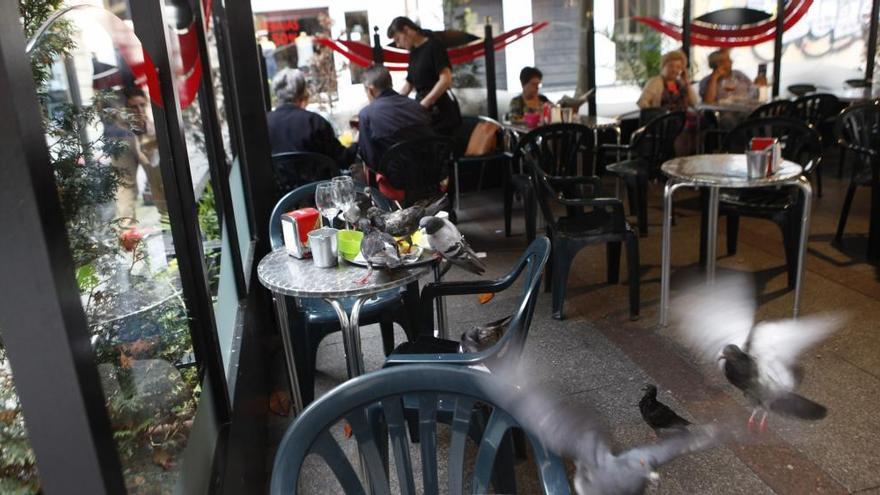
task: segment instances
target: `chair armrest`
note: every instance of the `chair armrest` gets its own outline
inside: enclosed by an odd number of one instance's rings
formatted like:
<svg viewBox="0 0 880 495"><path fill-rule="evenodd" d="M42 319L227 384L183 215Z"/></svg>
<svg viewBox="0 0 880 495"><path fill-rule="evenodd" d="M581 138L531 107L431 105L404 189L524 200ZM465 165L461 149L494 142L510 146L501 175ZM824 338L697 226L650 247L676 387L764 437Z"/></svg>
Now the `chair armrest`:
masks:
<svg viewBox="0 0 880 495"><path fill-rule="evenodd" d="M552 176L548 176L547 179L553 186L566 186L582 184L590 184L600 189L602 184L600 178L595 176L572 176L566 177Z"/></svg>
<svg viewBox="0 0 880 495"><path fill-rule="evenodd" d="M632 151L632 147L627 144L605 143L599 145L598 149L599 153L615 153L619 151L627 152Z"/></svg>
<svg viewBox="0 0 880 495"><path fill-rule="evenodd" d="M459 353L415 354L392 354L386 358L383 368L399 365L426 363L435 363L465 366L469 366L481 364L485 359L484 352L478 353Z"/></svg>
<svg viewBox="0 0 880 495"><path fill-rule="evenodd" d="M566 198L561 195L555 199L561 204L567 206L588 206L604 208L610 208L614 211L618 211L623 212L623 205L622 201L616 198Z"/></svg>

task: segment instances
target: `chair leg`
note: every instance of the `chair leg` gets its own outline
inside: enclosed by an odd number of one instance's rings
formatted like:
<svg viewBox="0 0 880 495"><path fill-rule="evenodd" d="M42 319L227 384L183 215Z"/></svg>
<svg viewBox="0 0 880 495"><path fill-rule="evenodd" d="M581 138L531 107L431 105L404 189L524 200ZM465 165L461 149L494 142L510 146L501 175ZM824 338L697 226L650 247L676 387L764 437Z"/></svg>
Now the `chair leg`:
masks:
<svg viewBox="0 0 880 495"><path fill-rule="evenodd" d="M705 268L707 259L708 229L708 190L704 188L700 188L700 205L701 215L700 220L699 253L699 266L701 270Z"/></svg>
<svg viewBox="0 0 880 495"><path fill-rule="evenodd" d="M545 265L543 280L544 278L544 292L550 292L552 287L553 274L554 266L554 253L557 248L553 242L551 235L551 252L549 256Z"/></svg>
<svg viewBox="0 0 880 495"><path fill-rule="evenodd" d="M837 243L841 242L853 199L856 186L854 182L850 182L844 201L839 220L837 229L834 240Z"/></svg>
<svg viewBox="0 0 880 495"><path fill-rule="evenodd" d="M536 238L537 206L537 202L534 189L529 186L523 194L524 200L524 208L526 232L527 241L529 244Z"/></svg>
<svg viewBox="0 0 880 495"><path fill-rule="evenodd" d="M453 208L456 210L460 210L460 200L459 169L458 162L454 162L453 166L455 195Z"/></svg>
<svg viewBox="0 0 880 495"><path fill-rule="evenodd" d="M609 284L616 284L619 280L619 274L621 251L621 242L610 242L606 244L607 270L607 280Z"/></svg>
<svg viewBox="0 0 880 495"><path fill-rule="evenodd" d="M840 146L840 149L838 165L838 179L841 179L843 177L844 169L844 165L846 157L847 150L845 146Z"/></svg>
<svg viewBox="0 0 880 495"><path fill-rule="evenodd" d="M563 307L569 273L573 258L576 253L564 246L557 246L552 255L554 259L552 277L552 318L559 320L563 320Z"/></svg>
<svg viewBox="0 0 880 495"><path fill-rule="evenodd" d="M731 256L735 255L737 251L739 222L740 218L739 215L731 214L727 214L727 223L726 227L727 233L727 254Z"/></svg>
<svg viewBox="0 0 880 495"><path fill-rule="evenodd" d="M817 189L817 197L820 198L822 197L822 171L821 162L820 165L813 175L816 177Z"/></svg>
<svg viewBox="0 0 880 495"><path fill-rule="evenodd" d="M381 316L380 321L380 326L383 349L385 357L388 357L394 349L394 328L392 315L387 313Z"/></svg>
<svg viewBox="0 0 880 495"><path fill-rule="evenodd" d="M628 269L629 298L630 310L630 319L635 320L639 318L640 302L640 265L638 241L638 236L631 234L626 236L627 259Z"/></svg>
<svg viewBox="0 0 880 495"><path fill-rule="evenodd" d="M640 177L637 180L637 194L639 206L638 213L638 218L639 236L643 237L647 236L648 230L647 190L648 182L646 177Z"/></svg>
<svg viewBox="0 0 880 495"><path fill-rule="evenodd" d="M503 187L504 216L505 234L506 237L510 237L511 233L511 220L512 214L513 192L513 188L509 177L507 177L504 182Z"/></svg>

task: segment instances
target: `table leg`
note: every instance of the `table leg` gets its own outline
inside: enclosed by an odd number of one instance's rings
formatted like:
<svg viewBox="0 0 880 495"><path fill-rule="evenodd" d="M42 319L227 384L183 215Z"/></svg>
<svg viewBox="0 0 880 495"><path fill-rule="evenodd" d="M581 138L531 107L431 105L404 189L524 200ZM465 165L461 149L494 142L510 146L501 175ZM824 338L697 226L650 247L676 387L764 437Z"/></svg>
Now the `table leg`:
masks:
<svg viewBox="0 0 880 495"><path fill-rule="evenodd" d="M438 338L447 339L448 334L446 309L445 302L442 296L437 296L436 300L437 308L437 318ZM441 268L441 262L437 262L433 264L434 282L440 282L442 277Z"/></svg>
<svg viewBox="0 0 880 495"><path fill-rule="evenodd" d="M614 125L613 129L616 135L616 143L618 147L616 151L616 161L619 162L621 161L620 151L620 147L622 140L622 133L620 125ZM615 176L615 198L622 199L621 192L621 184L622 178L619 176Z"/></svg>
<svg viewBox="0 0 880 495"><path fill-rule="evenodd" d="M349 379L361 375L365 373L359 327L359 314L364 303L368 297L358 297L352 308L351 315L348 315L339 300L326 298L325 299L335 311L339 320L343 335L343 342Z"/></svg>
<svg viewBox="0 0 880 495"><path fill-rule="evenodd" d="M707 228L707 285L713 285L715 280L715 273L717 249L717 238L719 207L719 193L720 189L717 187L709 187L708 223Z"/></svg>
<svg viewBox="0 0 880 495"><path fill-rule="evenodd" d="M280 330L288 373L288 379L291 391L292 405L296 416L303 410L303 402L300 385L298 377L294 354L291 332L289 325L287 310L284 299L284 295L277 293L273 293L273 301Z"/></svg>
<svg viewBox="0 0 880 495"><path fill-rule="evenodd" d="M661 262L661 289L660 312L660 325L665 326L668 324L670 281L671 228L673 195L676 189L687 184L682 183L677 183L672 179L668 179L664 189L664 207Z"/></svg>
<svg viewBox="0 0 880 495"><path fill-rule="evenodd" d="M793 313L794 318L798 317L800 303L807 244L808 244L811 213L812 189L809 180L805 177L801 176L797 183L804 195L803 211L801 221L801 230L799 242L794 304Z"/></svg>

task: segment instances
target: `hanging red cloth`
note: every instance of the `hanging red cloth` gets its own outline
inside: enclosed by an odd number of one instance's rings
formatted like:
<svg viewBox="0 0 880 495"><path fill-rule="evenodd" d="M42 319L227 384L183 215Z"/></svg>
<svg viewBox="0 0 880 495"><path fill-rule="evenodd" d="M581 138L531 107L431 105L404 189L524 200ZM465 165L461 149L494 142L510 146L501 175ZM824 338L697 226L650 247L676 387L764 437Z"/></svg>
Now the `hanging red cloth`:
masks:
<svg viewBox="0 0 880 495"><path fill-rule="evenodd" d="M372 65L372 47L366 44L344 40L335 40L320 36L317 41L341 54L359 66L366 67ZM496 36L492 38L493 47L497 51L526 36L534 33L547 26L549 22L545 21L519 27ZM483 56L485 52L485 46L482 39L460 47L452 48L447 50L451 63L455 65L469 62ZM383 48L383 58L385 67L391 71L403 71L408 69L409 55L408 51L395 48Z"/></svg>

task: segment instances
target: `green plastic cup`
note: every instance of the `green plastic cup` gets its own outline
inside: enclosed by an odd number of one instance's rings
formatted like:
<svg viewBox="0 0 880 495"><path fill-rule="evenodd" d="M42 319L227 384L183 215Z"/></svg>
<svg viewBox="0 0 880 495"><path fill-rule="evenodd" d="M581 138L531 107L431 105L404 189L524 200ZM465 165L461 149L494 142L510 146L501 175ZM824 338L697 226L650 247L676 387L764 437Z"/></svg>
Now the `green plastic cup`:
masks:
<svg viewBox="0 0 880 495"><path fill-rule="evenodd" d="M360 250L360 245L364 235L363 232L355 230L340 230L337 232L338 250L346 260L351 261L356 258Z"/></svg>

